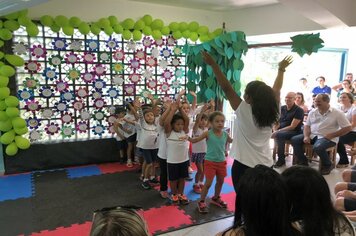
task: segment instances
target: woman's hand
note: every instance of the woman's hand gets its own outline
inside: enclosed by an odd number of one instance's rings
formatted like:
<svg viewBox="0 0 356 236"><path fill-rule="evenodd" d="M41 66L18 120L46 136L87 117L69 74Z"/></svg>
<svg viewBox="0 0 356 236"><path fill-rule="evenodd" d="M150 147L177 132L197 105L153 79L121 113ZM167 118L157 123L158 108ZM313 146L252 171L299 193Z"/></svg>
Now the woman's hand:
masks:
<svg viewBox="0 0 356 236"><path fill-rule="evenodd" d="M278 64L279 66L279 70L281 71L285 71L285 67L286 69L293 61L293 57L291 56L287 56Z"/></svg>

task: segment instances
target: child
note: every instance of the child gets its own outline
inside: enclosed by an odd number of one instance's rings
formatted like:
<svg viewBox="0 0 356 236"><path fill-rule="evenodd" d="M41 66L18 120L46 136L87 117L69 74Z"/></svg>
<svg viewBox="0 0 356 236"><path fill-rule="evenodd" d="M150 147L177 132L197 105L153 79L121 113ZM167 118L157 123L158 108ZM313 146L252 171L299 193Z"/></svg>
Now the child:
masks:
<svg viewBox="0 0 356 236"><path fill-rule="evenodd" d="M199 194L201 193L201 188L202 188L204 184L203 183L204 178L203 167L204 159L206 152L207 149L206 140L204 139L200 141L192 144L192 150L191 161L196 164L197 170L195 177L195 183L193 186L193 191ZM207 128L208 122L208 116L204 113L207 109L209 104L205 104L201 111L197 116L195 123L193 127L193 131L192 133L193 137L198 137L208 130Z"/></svg>
<svg viewBox="0 0 356 236"><path fill-rule="evenodd" d="M207 140L207 152L205 157L204 166L204 172L206 180L203 188L201 192L201 197L198 203L198 209L200 213L208 213L208 208L205 202L206 197L209 189L215 176L216 176L216 181L214 197L211 198L211 203L216 205L222 208L226 208L227 204L221 200L220 195L225 176L227 175L227 170L226 165L225 154L226 142L232 143L232 139L227 132L223 131L225 121L225 117L223 113L217 111L212 113L209 117L209 121L211 125L211 129L205 132L200 136L196 138L189 140L193 143L195 143L205 139Z"/></svg>
<svg viewBox="0 0 356 236"><path fill-rule="evenodd" d="M119 127L123 124L123 118L125 117L126 113L125 109L122 107L116 107L115 112L117 118L114 123L113 125L115 133L117 134L116 137L117 142L118 140L119 155L119 159L121 164L125 163L124 162L124 156L125 152L124 151L126 147L126 143L124 133Z"/></svg>
<svg viewBox="0 0 356 236"><path fill-rule="evenodd" d="M145 167L143 170L144 179L143 180L142 187L145 189L150 189L151 185L150 183L154 184L158 184L154 174L152 174L153 163L157 160L158 146L158 141L157 143L158 135L157 126L155 123L155 117L151 108L146 108L142 112L141 105L138 101L135 105L139 107L138 111L139 115L139 121L137 124L137 128L141 130L139 143L142 150L143 155L145 163Z"/></svg>
<svg viewBox="0 0 356 236"><path fill-rule="evenodd" d="M177 204L179 203L185 205L189 203L189 201L183 193L184 192L185 180L188 176L188 167L189 163L188 152L188 146L187 135L189 131L188 127L189 125L189 119L186 114L182 110L179 99L170 106L171 108L169 113L164 123L164 127L167 140L167 156L168 176L172 193L171 199L173 204ZM179 107L180 113L174 114Z"/></svg>
<svg viewBox="0 0 356 236"><path fill-rule="evenodd" d="M134 155L134 151L136 142L136 131L135 126L131 124L136 120L135 115L135 111L133 108L133 104L129 103L128 102L127 107L128 113L125 115L124 120L125 121L122 126L122 130L124 131L124 135L126 139L127 145L128 143L127 154L127 166L131 168L133 167L132 159Z"/></svg>

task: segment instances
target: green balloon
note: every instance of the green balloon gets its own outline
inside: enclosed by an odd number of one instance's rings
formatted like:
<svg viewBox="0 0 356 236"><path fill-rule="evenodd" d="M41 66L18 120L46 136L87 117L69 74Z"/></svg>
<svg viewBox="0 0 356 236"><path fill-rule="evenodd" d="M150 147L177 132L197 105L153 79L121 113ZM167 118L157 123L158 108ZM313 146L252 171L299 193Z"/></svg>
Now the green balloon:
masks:
<svg viewBox="0 0 356 236"><path fill-rule="evenodd" d="M162 27L161 31L162 35L165 35L166 36L170 34L170 28L167 26L163 26L165 27Z"/></svg>
<svg viewBox="0 0 356 236"><path fill-rule="evenodd" d="M0 75L0 88L5 87L7 87L9 82L9 77Z"/></svg>
<svg viewBox="0 0 356 236"><path fill-rule="evenodd" d="M5 57L5 58L11 65L19 67L19 66L23 66L25 62L23 58L21 57L20 56L7 54Z"/></svg>
<svg viewBox="0 0 356 236"><path fill-rule="evenodd" d="M10 97L5 98L5 102L8 107L17 107L19 105L19 101L17 97L13 96L8 96Z"/></svg>
<svg viewBox="0 0 356 236"><path fill-rule="evenodd" d="M138 41L141 40L142 36L142 32L138 30L134 30L132 34L133 38L134 41Z"/></svg>
<svg viewBox="0 0 356 236"><path fill-rule="evenodd" d="M68 25L66 27L65 25L62 29L63 33L68 36L72 36L74 33L74 28L72 26Z"/></svg>
<svg viewBox="0 0 356 236"><path fill-rule="evenodd" d="M91 31L94 35L96 35L100 34L101 30L99 26L94 23L94 25L93 23L90 27Z"/></svg>
<svg viewBox="0 0 356 236"><path fill-rule="evenodd" d="M177 40L181 38L182 38L182 33L180 31L176 31L174 32L173 33L173 38L177 39Z"/></svg>
<svg viewBox="0 0 356 236"><path fill-rule="evenodd" d="M28 9L23 9L25 10L18 11L19 17L22 16L27 16L28 12Z"/></svg>
<svg viewBox="0 0 356 236"><path fill-rule="evenodd" d="M54 21L53 17L48 15L45 15L41 17L40 20L41 24L45 26L50 27L53 25Z"/></svg>
<svg viewBox="0 0 356 236"><path fill-rule="evenodd" d="M2 111L6 110L7 106L4 100L1 100L0 103L0 111Z"/></svg>
<svg viewBox="0 0 356 236"><path fill-rule="evenodd" d="M196 42L197 41L199 37L197 33L195 32L191 32L189 39L194 42Z"/></svg>
<svg viewBox="0 0 356 236"><path fill-rule="evenodd" d="M32 23L30 24L27 26L26 25L26 30L28 34L30 37L34 37L38 35L39 31L39 30L36 24Z"/></svg>
<svg viewBox="0 0 356 236"><path fill-rule="evenodd" d="M29 18L25 16L22 16L17 19L19 24L23 26L27 26L32 23L31 19L29 19Z"/></svg>
<svg viewBox="0 0 356 236"><path fill-rule="evenodd" d="M30 146L30 141L27 139L23 137L19 136L15 136L15 142L18 148L23 149L28 149Z"/></svg>
<svg viewBox="0 0 356 236"><path fill-rule="evenodd" d="M14 141L15 135L15 131L13 130L11 130L3 134L0 138L0 142L3 144L7 145Z"/></svg>
<svg viewBox="0 0 356 236"><path fill-rule="evenodd" d="M187 39L188 38L189 38L191 34L189 30L186 30L182 32L183 37Z"/></svg>
<svg viewBox="0 0 356 236"><path fill-rule="evenodd" d="M1 48L4 44L4 41L0 40L0 46Z"/></svg>
<svg viewBox="0 0 356 236"><path fill-rule="evenodd" d="M147 36L151 35L152 34L152 30L151 27L147 26L146 25L143 29L143 33Z"/></svg>
<svg viewBox="0 0 356 236"><path fill-rule="evenodd" d="M160 19L155 19L151 24L152 31L153 30L160 30L163 26L164 24L162 20Z"/></svg>
<svg viewBox="0 0 356 236"><path fill-rule="evenodd" d="M142 30L145 26L145 25L144 21L140 19L141 20L136 21L135 26L134 24L134 29L137 30Z"/></svg>
<svg viewBox="0 0 356 236"><path fill-rule="evenodd" d="M152 35L152 36L155 40L163 38L162 37L162 35L160 31L158 30L153 30Z"/></svg>
<svg viewBox="0 0 356 236"><path fill-rule="evenodd" d="M16 107L7 107L6 110L6 114L11 118L13 118L19 116L20 112L18 108Z"/></svg>
<svg viewBox="0 0 356 236"><path fill-rule="evenodd" d="M22 135L28 133L28 129L26 125L25 127L21 128L14 128L16 134Z"/></svg>
<svg viewBox="0 0 356 236"><path fill-rule="evenodd" d="M196 32L198 30L199 26L199 24L195 21L191 22L190 22L188 26L189 31L194 32Z"/></svg>
<svg viewBox="0 0 356 236"><path fill-rule="evenodd" d="M0 59L4 58L5 55L3 51L2 53L0 50Z"/></svg>
<svg viewBox="0 0 356 236"><path fill-rule="evenodd" d="M4 22L4 27L10 30L11 31L15 31L20 28L20 24L17 21L13 20L8 20Z"/></svg>
<svg viewBox="0 0 356 236"><path fill-rule="evenodd" d="M13 156L17 154L18 150L18 148L15 142L13 142L7 146L5 150L5 153L9 156Z"/></svg>
<svg viewBox="0 0 356 236"><path fill-rule="evenodd" d="M9 29L3 28L1 29L0 30L0 38L3 40L10 40L12 37L12 33Z"/></svg>
<svg viewBox="0 0 356 236"><path fill-rule="evenodd" d="M114 32L113 28L110 26L108 26L104 28L104 32L109 36L111 36Z"/></svg>
<svg viewBox="0 0 356 236"><path fill-rule="evenodd" d="M200 26L197 31L199 35L204 35L208 34L209 30L207 26Z"/></svg>
<svg viewBox="0 0 356 236"><path fill-rule="evenodd" d="M110 23L109 19L105 18L101 18L98 23L98 25L102 28L110 27Z"/></svg>
<svg viewBox="0 0 356 236"><path fill-rule="evenodd" d="M15 12L13 13L12 13L5 15L5 18L10 20L14 20L18 18L19 16L19 12Z"/></svg>
<svg viewBox="0 0 356 236"><path fill-rule="evenodd" d="M171 22L169 25L170 30L173 31L178 31L179 29L179 24L176 22Z"/></svg>
<svg viewBox="0 0 356 236"><path fill-rule="evenodd" d="M131 35L132 36L130 31L128 30L124 30L122 35L125 40L127 40L131 39Z"/></svg>
<svg viewBox="0 0 356 236"><path fill-rule="evenodd" d="M182 33L183 32L188 29L188 24L185 22L180 22L179 25L179 29Z"/></svg>
<svg viewBox="0 0 356 236"><path fill-rule="evenodd" d="M0 121L5 121L9 119L9 118L6 113L5 111L0 111Z"/></svg>
<svg viewBox="0 0 356 236"><path fill-rule="evenodd" d="M84 35L86 35L90 32L90 28L88 24L85 22L81 22L78 27L79 32Z"/></svg>
<svg viewBox="0 0 356 236"><path fill-rule="evenodd" d="M116 16L109 16L108 18L110 22L111 27L115 27L114 26L119 24L119 22Z"/></svg>
<svg viewBox="0 0 356 236"><path fill-rule="evenodd" d="M15 70L12 66L6 65L2 65L0 68L0 75L6 76L9 77L13 76L15 74Z"/></svg>
<svg viewBox="0 0 356 236"><path fill-rule="evenodd" d="M146 16L143 16L142 20L143 20L146 26L150 26L152 22L153 19L152 16L148 15L144 15Z"/></svg>
<svg viewBox="0 0 356 236"><path fill-rule="evenodd" d="M55 17L54 20L57 25L63 28L64 26L68 26L69 25L69 21L67 17L62 15L59 15Z"/></svg>
<svg viewBox="0 0 356 236"><path fill-rule="evenodd" d="M116 24L113 28L115 33L118 34L122 34L123 32L123 28L119 23L117 26Z"/></svg>
<svg viewBox="0 0 356 236"><path fill-rule="evenodd" d="M209 35L201 35L200 34L199 39L201 42L206 42L210 40L210 39Z"/></svg>
<svg viewBox="0 0 356 236"><path fill-rule="evenodd" d="M27 125L25 120L23 118L19 117L16 117L12 119L12 123L13 127L18 129L19 128L27 127L25 126ZM1 110L0 112L1 114Z"/></svg>
<svg viewBox="0 0 356 236"><path fill-rule="evenodd" d="M6 132L12 129L12 124L11 119L7 119L9 120L1 121L0 122L0 131Z"/></svg>
<svg viewBox="0 0 356 236"><path fill-rule="evenodd" d="M61 27L54 23L50 26L50 29L54 32L59 32L61 28Z"/></svg>
<svg viewBox="0 0 356 236"><path fill-rule="evenodd" d="M214 38L222 34L223 33L223 29L221 28L217 28L217 29L213 31Z"/></svg>
<svg viewBox="0 0 356 236"><path fill-rule="evenodd" d="M127 30L133 29L135 24L135 21L133 19L129 18L128 18L124 20L122 24L123 28Z"/></svg>
<svg viewBox="0 0 356 236"><path fill-rule="evenodd" d="M79 26L81 22L80 18L78 17L71 17L69 20L69 22L70 26L75 27L79 27Z"/></svg>
<svg viewBox="0 0 356 236"><path fill-rule="evenodd" d="M3 22L4 21L0 20L0 28L3 28Z"/></svg>

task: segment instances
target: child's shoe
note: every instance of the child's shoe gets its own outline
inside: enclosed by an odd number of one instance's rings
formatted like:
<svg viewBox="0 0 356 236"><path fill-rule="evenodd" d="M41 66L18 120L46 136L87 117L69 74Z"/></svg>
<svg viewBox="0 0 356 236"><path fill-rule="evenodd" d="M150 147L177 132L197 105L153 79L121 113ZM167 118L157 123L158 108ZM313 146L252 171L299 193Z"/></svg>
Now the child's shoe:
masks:
<svg viewBox="0 0 356 236"><path fill-rule="evenodd" d="M133 166L132 161L129 159L127 162L126 166L130 168L134 167Z"/></svg>
<svg viewBox="0 0 356 236"><path fill-rule="evenodd" d="M167 191L160 191L160 195L163 199L167 199L168 197L169 196Z"/></svg>
<svg viewBox="0 0 356 236"><path fill-rule="evenodd" d="M171 197L171 201L172 205L178 205L179 204L179 200L178 195L172 194Z"/></svg>
<svg viewBox="0 0 356 236"><path fill-rule="evenodd" d="M199 201L197 205L198 207L198 211L201 213L205 214L209 212L208 208L205 202L206 201Z"/></svg>
<svg viewBox="0 0 356 236"><path fill-rule="evenodd" d="M141 164L138 157L135 157L133 164L137 165L141 165Z"/></svg>
<svg viewBox="0 0 356 236"><path fill-rule="evenodd" d="M216 197L214 197L211 199L211 203L222 208L227 208L227 203L223 201L222 201L220 196Z"/></svg>
<svg viewBox="0 0 356 236"><path fill-rule="evenodd" d="M179 201L179 203L183 205L185 205L189 204L189 200L187 198L184 194L180 194L178 195Z"/></svg>
<svg viewBox="0 0 356 236"><path fill-rule="evenodd" d="M155 178L151 179L150 178L149 182L151 186L155 186L159 185L160 182Z"/></svg>
<svg viewBox="0 0 356 236"><path fill-rule="evenodd" d="M150 186L149 181L146 181L142 182L142 187L147 190L151 189L151 184Z"/></svg>
<svg viewBox="0 0 356 236"><path fill-rule="evenodd" d="M202 190L199 185L200 184L194 184L193 187L193 191L198 194L200 194Z"/></svg>

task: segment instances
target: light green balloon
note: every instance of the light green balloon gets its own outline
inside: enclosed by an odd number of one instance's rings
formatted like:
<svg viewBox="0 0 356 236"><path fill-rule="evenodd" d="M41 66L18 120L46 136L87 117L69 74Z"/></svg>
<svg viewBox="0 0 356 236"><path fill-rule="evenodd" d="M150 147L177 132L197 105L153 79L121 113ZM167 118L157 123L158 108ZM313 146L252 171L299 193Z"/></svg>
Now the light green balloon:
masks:
<svg viewBox="0 0 356 236"><path fill-rule="evenodd" d="M133 19L129 18L128 18L124 20L122 24L123 28L129 30L134 28L135 22Z"/></svg>
<svg viewBox="0 0 356 236"><path fill-rule="evenodd" d="M23 137L19 136L15 136L15 142L18 148L22 149L25 150L23 149L28 149L30 146L30 141L27 139Z"/></svg>
<svg viewBox="0 0 356 236"><path fill-rule="evenodd" d="M110 27L110 23L109 19L105 18L100 18L97 24L102 28Z"/></svg>
<svg viewBox="0 0 356 236"><path fill-rule="evenodd" d="M4 21L0 20L0 28L3 28L3 22Z"/></svg>
<svg viewBox="0 0 356 236"><path fill-rule="evenodd" d="M128 30L124 30L122 35L125 40L127 40L131 39L131 35L132 36L130 31Z"/></svg>
<svg viewBox="0 0 356 236"><path fill-rule="evenodd" d="M74 33L74 28L72 26L68 25L66 27L65 25L62 29L63 33L68 36L72 36Z"/></svg>
<svg viewBox="0 0 356 236"><path fill-rule="evenodd" d="M34 37L38 35L39 31L39 30L36 24L32 23L30 24L27 26L26 25L26 30L28 34L30 37Z"/></svg>
<svg viewBox="0 0 356 236"><path fill-rule="evenodd" d="M12 119L12 123L13 127L18 129L19 128L27 127L25 126L27 125L25 120L23 118L19 117L16 117Z"/></svg>
<svg viewBox="0 0 356 236"><path fill-rule="evenodd" d="M55 23L53 23L50 27L50 29L54 32L59 32L61 28L60 26L59 26Z"/></svg>
<svg viewBox="0 0 356 236"><path fill-rule="evenodd" d="M8 107L17 107L19 105L19 101L17 97L13 96L8 96L10 97L5 98L5 102Z"/></svg>
<svg viewBox="0 0 356 236"><path fill-rule="evenodd" d="M160 30L164 25L163 21L160 19L156 19L151 23L150 27L151 25L152 30Z"/></svg>
<svg viewBox="0 0 356 236"><path fill-rule="evenodd" d="M221 28L217 28L217 29L213 31L214 38L222 34L223 33L223 29Z"/></svg>
<svg viewBox="0 0 356 236"><path fill-rule="evenodd" d="M147 36L151 35L152 34L152 30L151 27L147 26L146 25L143 29L143 33Z"/></svg>
<svg viewBox="0 0 356 236"><path fill-rule="evenodd" d="M123 32L123 28L119 23L117 26L116 24L113 28L115 33L120 34L124 33Z"/></svg>
<svg viewBox="0 0 356 236"><path fill-rule="evenodd" d="M5 18L10 20L14 20L18 18L19 16L19 12L15 12L13 13L12 13L5 15Z"/></svg>
<svg viewBox="0 0 356 236"><path fill-rule="evenodd" d="M153 30L152 35L152 36L155 40L163 38L162 37L162 35L160 31L158 30Z"/></svg>
<svg viewBox="0 0 356 236"><path fill-rule="evenodd" d="M1 143L7 145L13 142L15 137L15 131L13 130L11 130L1 135L0 140Z"/></svg>
<svg viewBox="0 0 356 236"><path fill-rule="evenodd" d="M134 29L137 30L142 30L145 26L145 24L143 20L141 19L137 21L136 22L134 26Z"/></svg>
<svg viewBox="0 0 356 236"><path fill-rule="evenodd" d="M194 32L196 32L198 30L199 26L199 24L195 21L191 22L190 22L188 26L189 31Z"/></svg>
<svg viewBox="0 0 356 236"><path fill-rule="evenodd" d="M81 22L80 18L78 17L74 17L76 16L72 17L69 19L69 25L73 27L79 27L79 26Z"/></svg>
<svg viewBox="0 0 356 236"><path fill-rule="evenodd" d="M177 40L181 38L182 38L182 33L179 31L174 31L172 35L173 35L173 38L177 39Z"/></svg>
<svg viewBox="0 0 356 236"><path fill-rule="evenodd" d="M4 41L0 40L0 46L1 48L4 44Z"/></svg>
<svg viewBox="0 0 356 236"><path fill-rule="evenodd" d="M0 121L5 121L9 119L9 118L6 113L5 111L0 111Z"/></svg>
<svg viewBox="0 0 356 236"><path fill-rule="evenodd" d="M13 118L19 116L20 112L18 108L16 107L7 107L6 110L6 114L11 118Z"/></svg>
<svg viewBox="0 0 356 236"><path fill-rule="evenodd" d="M7 107L7 106L4 100L0 100L0 111L5 111Z"/></svg>
<svg viewBox="0 0 356 236"><path fill-rule="evenodd" d="M11 119L7 119L9 120L1 121L0 122L0 131L6 132L12 129L13 126L12 125Z"/></svg>
<svg viewBox="0 0 356 236"><path fill-rule="evenodd" d="M183 37L187 39L189 38L191 33L190 32L189 30L186 30L182 32Z"/></svg>
<svg viewBox="0 0 356 236"><path fill-rule="evenodd" d="M163 26L165 27L162 27L161 31L162 35L165 35L166 36L170 34L170 28L167 26Z"/></svg>
<svg viewBox="0 0 356 236"><path fill-rule="evenodd" d="M144 17L142 18L146 26L150 26L152 22L153 19L152 16L148 15L144 15L146 16L142 16Z"/></svg>
<svg viewBox="0 0 356 236"><path fill-rule="evenodd" d="M207 26L201 26L197 29L199 30L197 31L199 35L204 35L208 34L209 30Z"/></svg>
<svg viewBox="0 0 356 236"><path fill-rule="evenodd" d="M57 25L63 28L64 26L68 26L69 25L69 21L67 17L62 15L59 15L55 17L54 20Z"/></svg>
<svg viewBox="0 0 356 236"><path fill-rule="evenodd" d="M40 20L41 24L45 26L50 27L53 25L54 21L53 17L48 15L45 15L41 17Z"/></svg>
<svg viewBox="0 0 356 236"><path fill-rule="evenodd" d="M23 58L21 57L20 56L7 54L6 56L5 54L5 58L11 65L19 67L19 66L23 66L25 62Z"/></svg>
<svg viewBox="0 0 356 236"><path fill-rule="evenodd" d="M132 34L133 38L134 41L138 41L141 40L142 36L142 32L138 30L134 30Z"/></svg>
<svg viewBox="0 0 356 236"><path fill-rule="evenodd" d="M18 150L18 148L15 142L13 142L7 146L5 150L5 153L9 156L13 156L17 154Z"/></svg>
<svg viewBox="0 0 356 236"><path fill-rule="evenodd" d="M175 22L171 22L169 25L170 30L173 31L178 31L179 29L179 23Z"/></svg>
<svg viewBox="0 0 356 236"><path fill-rule="evenodd" d="M115 27L114 26L119 24L119 22L116 16L109 16L108 18L110 22L111 27Z"/></svg>
<svg viewBox="0 0 356 236"><path fill-rule="evenodd" d="M86 35L90 32L90 28L88 24L85 22L81 22L78 27L79 32L84 35Z"/></svg>
<svg viewBox="0 0 356 236"><path fill-rule="evenodd" d="M5 55L3 51L2 53L0 50L0 59L4 58Z"/></svg>
<svg viewBox="0 0 356 236"><path fill-rule="evenodd" d="M185 22L180 22L179 25L179 29L182 33L183 32L188 29L188 24Z"/></svg>
<svg viewBox="0 0 356 236"><path fill-rule="evenodd" d="M26 125L25 127L21 128L14 128L16 134L22 135L28 133L28 129Z"/></svg>
<svg viewBox="0 0 356 236"><path fill-rule="evenodd" d="M10 30L11 31L15 31L20 28L20 24L15 20L8 20L4 22L4 27Z"/></svg>
<svg viewBox="0 0 356 236"><path fill-rule="evenodd" d="M2 65L0 68L0 75L6 76L9 77L13 76L15 74L15 70L12 66L6 65Z"/></svg>
<svg viewBox="0 0 356 236"><path fill-rule="evenodd" d="M0 29L0 38L3 40L10 40L12 37L12 33L9 29L5 28L1 28L3 29Z"/></svg>
<svg viewBox="0 0 356 236"><path fill-rule="evenodd" d="M110 26L108 26L104 28L104 32L109 36L111 36L114 32L113 28Z"/></svg>
<svg viewBox="0 0 356 236"><path fill-rule="evenodd" d="M0 88L3 87L7 87L9 82L9 77L0 75Z"/></svg>
<svg viewBox="0 0 356 236"><path fill-rule="evenodd" d="M101 30L99 26L94 23L94 25L93 23L90 27L91 31L94 35L96 35L100 34Z"/></svg>
<svg viewBox="0 0 356 236"><path fill-rule="evenodd" d="M17 19L19 24L23 26L27 26L32 23L31 19L29 19L29 18L25 16L21 16Z"/></svg>
<svg viewBox="0 0 356 236"><path fill-rule="evenodd" d="M200 34L199 39L201 42L206 42L210 40L210 39L209 35L201 35Z"/></svg>
<svg viewBox="0 0 356 236"><path fill-rule="evenodd" d="M197 33L195 32L191 32L189 39L194 42L196 42L197 41L199 37Z"/></svg>

